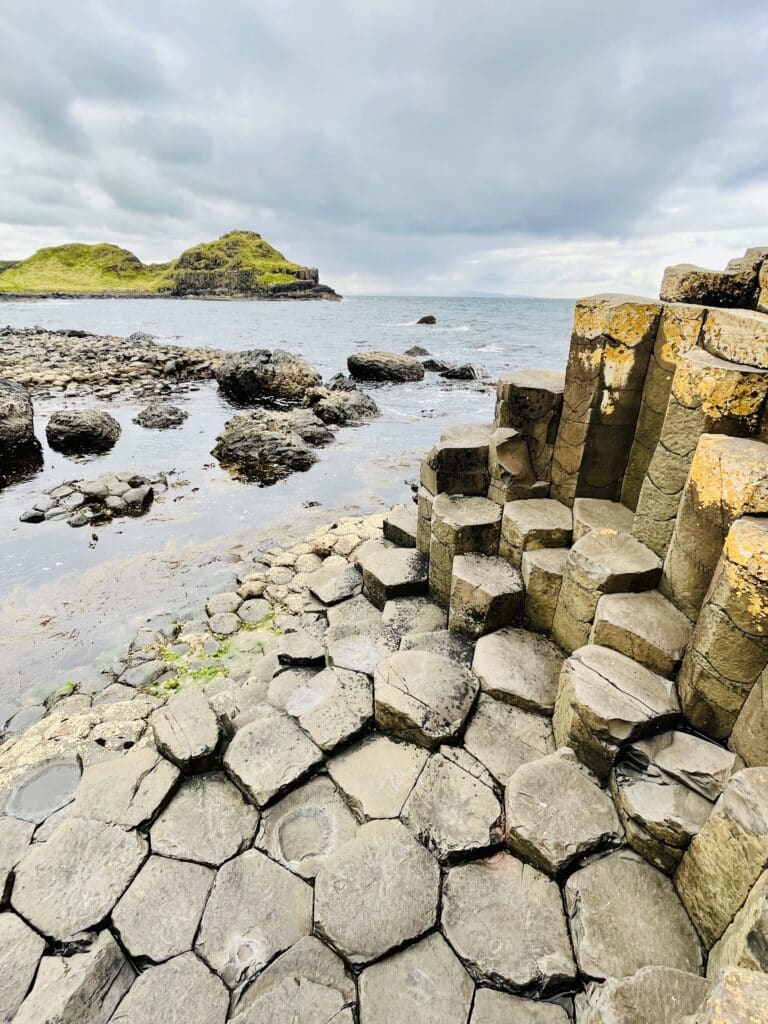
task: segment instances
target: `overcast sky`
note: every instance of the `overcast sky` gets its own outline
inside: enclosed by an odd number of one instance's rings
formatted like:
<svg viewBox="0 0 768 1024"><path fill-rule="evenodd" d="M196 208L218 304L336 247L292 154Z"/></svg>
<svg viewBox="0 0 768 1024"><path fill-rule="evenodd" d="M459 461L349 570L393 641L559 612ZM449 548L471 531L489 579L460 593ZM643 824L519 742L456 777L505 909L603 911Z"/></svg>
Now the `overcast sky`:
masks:
<svg viewBox="0 0 768 1024"><path fill-rule="evenodd" d="M189 245L240 226L258 231L295 261L320 267L322 279L346 293L460 294L469 292L569 296L605 289L655 294L666 263L687 261L719 266L749 245L768 244L768 10L765 0L376 0L122 0L0 0L0 258L23 257L42 245L109 240L127 246L148 262L168 259Z"/></svg>

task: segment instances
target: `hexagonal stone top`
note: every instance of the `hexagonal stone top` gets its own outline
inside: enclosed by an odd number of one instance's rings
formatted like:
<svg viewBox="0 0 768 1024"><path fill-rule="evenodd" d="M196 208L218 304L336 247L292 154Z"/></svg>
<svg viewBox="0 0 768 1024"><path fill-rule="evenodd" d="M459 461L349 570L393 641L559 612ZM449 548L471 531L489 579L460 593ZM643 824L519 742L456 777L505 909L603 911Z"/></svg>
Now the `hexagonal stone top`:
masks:
<svg viewBox="0 0 768 1024"><path fill-rule="evenodd" d="M353 964L365 964L429 930L436 921L439 894L440 872L437 862L399 821L372 821L362 826L354 839L336 851L320 869L315 881L315 930Z"/></svg>
<svg viewBox="0 0 768 1024"><path fill-rule="evenodd" d="M217 718L202 691L189 688L172 696L164 706L158 709L151 715L150 720L158 750L178 767L185 768L202 763L213 755L218 745L220 732Z"/></svg>
<svg viewBox="0 0 768 1024"><path fill-rule="evenodd" d="M520 766L554 751L555 745L550 718L546 717L494 699L482 693L465 732L464 743L467 751L481 762L502 787Z"/></svg>
<svg viewBox="0 0 768 1024"><path fill-rule="evenodd" d="M455 737L458 733L471 709L479 688L478 680L464 667L439 654L415 651L398 651L377 666L374 677L374 697L376 721L382 729L426 747L434 747Z"/></svg>
<svg viewBox="0 0 768 1024"><path fill-rule="evenodd" d="M520 989L536 986L540 991L559 988L576 978L576 971L558 884L506 852L485 859L450 869L444 882L441 924L445 936L474 977L497 987Z"/></svg>
<svg viewBox="0 0 768 1024"><path fill-rule="evenodd" d="M366 674L342 668L327 668L295 686L285 696L284 708L287 713L298 720L301 727L322 750L331 750L361 730L373 717L373 697L371 681ZM282 676L278 676L274 682L279 682Z"/></svg>
<svg viewBox="0 0 768 1024"><path fill-rule="evenodd" d="M150 747L136 747L119 757L87 767L82 776L75 800L70 811L71 816L91 819L123 825L127 827L136 827L151 819L179 777L179 770Z"/></svg>
<svg viewBox="0 0 768 1024"><path fill-rule="evenodd" d="M507 627L480 638L475 647L472 669L480 681L481 689L492 697L534 712L551 715L554 709L559 676L563 661L562 652L549 640L526 630Z"/></svg>
<svg viewBox="0 0 768 1024"><path fill-rule="evenodd" d="M479 988L476 993L470 1024L569 1024L570 1019L564 1007L551 1003L522 998L488 988Z"/></svg>
<svg viewBox="0 0 768 1024"><path fill-rule="evenodd" d="M344 794L350 806L364 819L381 819L398 817L406 800L426 762L428 755L424 748L413 744L395 741L381 734L375 734L328 761L328 772Z"/></svg>
<svg viewBox="0 0 768 1024"><path fill-rule="evenodd" d="M110 1020L110 1024L157 1024L159 1018L166 1024L224 1024L228 1008L228 994L223 984L193 953L186 953L144 972L138 977Z"/></svg>
<svg viewBox="0 0 768 1024"><path fill-rule="evenodd" d="M611 592L626 590L645 590L654 588L660 580L662 563L655 553L631 535L613 529L606 528L589 532L572 546L566 565L566 570L584 589Z"/></svg>

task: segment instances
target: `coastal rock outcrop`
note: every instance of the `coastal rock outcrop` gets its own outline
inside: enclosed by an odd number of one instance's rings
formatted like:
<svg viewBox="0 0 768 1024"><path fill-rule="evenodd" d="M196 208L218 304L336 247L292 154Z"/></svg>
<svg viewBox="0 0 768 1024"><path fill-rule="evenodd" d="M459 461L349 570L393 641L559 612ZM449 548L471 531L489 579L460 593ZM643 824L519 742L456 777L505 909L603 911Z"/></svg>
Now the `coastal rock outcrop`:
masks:
<svg viewBox="0 0 768 1024"><path fill-rule="evenodd" d="M219 436L212 453L229 472L238 479L251 480L263 485L272 484L294 472L306 471L318 460L312 446L329 442L333 436L330 430L312 413L306 410L272 411L259 409L231 418Z"/></svg>
<svg viewBox="0 0 768 1024"><path fill-rule="evenodd" d="M0 380L0 449L3 453L3 457L0 461L0 488L18 475L24 475L28 472L33 472L42 465L41 447L34 433L34 416L32 400L28 391L20 385L8 380Z"/></svg>
<svg viewBox="0 0 768 1024"><path fill-rule="evenodd" d="M140 426L150 429L164 429L179 426L188 419L188 412L170 403L159 401L150 403L138 413L133 422Z"/></svg>
<svg viewBox="0 0 768 1024"><path fill-rule="evenodd" d="M117 473L107 473L92 479L72 480L56 485L44 493L33 505L20 516L21 522L32 523L63 520L73 527L100 524L122 516L140 516L147 512L153 504L156 493L166 491L168 484L165 474L156 474L150 478L130 470Z"/></svg>
<svg viewBox="0 0 768 1024"><path fill-rule="evenodd" d="M61 410L53 413L46 426L46 437L51 448L66 454L98 453L107 451L113 447L119 438L121 431L120 423L106 411L95 409Z"/></svg>
<svg viewBox="0 0 768 1024"><path fill-rule="evenodd" d="M303 359L283 350L253 349L227 354L221 359L215 371L215 375L221 391L236 403L243 405L261 404L281 408L302 403L308 389L321 385L321 375Z"/></svg>
<svg viewBox="0 0 768 1024"><path fill-rule="evenodd" d="M375 351L350 355L347 360L348 369L353 378L366 381L389 382L405 382L422 380L424 376L424 367L418 360L404 355L379 351Z"/></svg>

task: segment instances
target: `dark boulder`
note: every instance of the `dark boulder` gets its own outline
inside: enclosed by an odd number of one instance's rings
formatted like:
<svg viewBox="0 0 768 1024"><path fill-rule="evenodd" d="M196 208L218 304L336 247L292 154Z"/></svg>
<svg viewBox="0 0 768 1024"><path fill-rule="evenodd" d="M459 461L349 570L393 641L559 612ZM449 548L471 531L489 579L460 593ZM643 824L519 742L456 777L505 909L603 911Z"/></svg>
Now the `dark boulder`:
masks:
<svg viewBox="0 0 768 1024"><path fill-rule="evenodd" d="M435 315L423 315L417 322L418 325L435 325L437 322Z"/></svg>
<svg viewBox="0 0 768 1024"><path fill-rule="evenodd" d="M138 425L150 429L165 429L181 425L188 417L188 412L170 403L159 401L153 401L143 408L132 421Z"/></svg>
<svg viewBox="0 0 768 1024"><path fill-rule="evenodd" d="M264 410L255 410L234 417L227 422L211 454L236 478L269 485L298 471L308 470L318 458L310 446L325 442L333 437L327 427L307 409L288 412L268 412Z"/></svg>
<svg viewBox="0 0 768 1024"><path fill-rule="evenodd" d="M429 356L430 354L428 350L422 346L416 345L406 350L404 354L411 357L418 357Z"/></svg>
<svg viewBox="0 0 768 1024"><path fill-rule="evenodd" d="M439 359L432 358L425 360L422 364L427 371L438 373L442 373L453 368L451 364Z"/></svg>
<svg viewBox="0 0 768 1024"><path fill-rule="evenodd" d="M304 399L307 389L321 384L320 374L306 361L283 350L254 349L225 355L215 370L215 375L222 392L233 401L243 405L262 404L279 408L300 404Z"/></svg>
<svg viewBox="0 0 768 1024"><path fill-rule="evenodd" d="M46 436L49 444L52 449L68 454L104 452L112 448L121 434L121 429L117 420L105 411L93 409L86 410L63 410L53 413L46 427Z"/></svg>
<svg viewBox="0 0 768 1024"><path fill-rule="evenodd" d="M348 425L358 425L379 414L378 406L371 397L353 387L348 389L331 390L327 388L316 388L308 396L309 404L314 414L325 423L339 426Z"/></svg>
<svg viewBox="0 0 768 1024"><path fill-rule="evenodd" d="M424 375L424 368L418 360L402 355L378 351L352 355L348 357L347 363L350 374L358 380L400 382L423 380Z"/></svg>
<svg viewBox="0 0 768 1024"><path fill-rule="evenodd" d="M464 365L450 367L440 372L440 376L446 379L455 380L476 380L483 376L483 372L481 368L470 364L462 364Z"/></svg>
<svg viewBox="0 0 768 1024"><path fill-rule="evenodd" d="M18 456L26 457L33 449L40 450L34 433L33 406L29 392L20 385L10 381L1 380L0 385L0 450L7 456L14 458Z"/></svg>

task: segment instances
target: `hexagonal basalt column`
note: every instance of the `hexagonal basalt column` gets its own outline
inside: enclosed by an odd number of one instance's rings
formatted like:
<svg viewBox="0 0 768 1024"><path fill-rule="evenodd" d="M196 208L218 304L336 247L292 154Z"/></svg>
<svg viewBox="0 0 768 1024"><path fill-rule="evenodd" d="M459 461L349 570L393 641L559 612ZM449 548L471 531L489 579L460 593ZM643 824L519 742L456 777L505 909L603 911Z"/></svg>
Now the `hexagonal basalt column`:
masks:
<svg viewBox="0 0 768 1024"><path fill-rule="evenodd" d="M495 426L502 428L516 428L527 442L530 459L536 480L546 481L550 479L552 455L562 408L565 376L562 372L544 370L523 370L502 376L497 385L497 397L495 417Z"/></svg>
<svg viewBox="0 0 768 1024"><path fill-rule="evenodd" d="M563 409L552 460L551 496L571 506L576 496L618 499L639 411L643 385L662 309L659 302L618 295L600 295L580 300L576 306L563 400Z"/></svg>
<svg viewBox="0 0 768 1024"><path fill-rule="evenodd" d="M658 583L661 572L661 560L651 551L628 534L606 529L588 533L573 546L567 559L552 626L552 637L565 649L571 651L588 643L592 624L600 598L607 593L640 592L653 589Z"/></svg>
<svg viewBox="0 0 768 1024"><path fill-rule="evenodd" d="M683 712L697 730L721 739L729 735L750 692L768 662L768 519L744 517L732 525L680 671L678 685Z"/></svg>
<svg viewBox="0 0 768 1024"><path fill-rule="evenodd" d="M738 716L729 740L729 746L750 766L768 766L768 666L752 688Z"/></svg>
<svg viewBox="0 0 768 1024"><path fill-rule="evenodd" d="M418 490L418 502L416 544L417 550L423 554L429 555L429 550L431 530L432 507L435 497L425 486L420 486Z"/></svg>
<svg viewBox="0 0 768 1024"><path fill-rule="evenodd" d="M488 498L502 504L509 501L533 496L537 488L535 475L532 467L527 444L521 432L512 428L499 428L491 435L489 447L489 460L490 482L488 490ZM546 484L542 484L545 490L546 495Z"/></svg>
<svg viewBox="0 0 768 1024"><path fill-rule="evenodd" d="M759 286L759 274L768 254L767 249L756 247L746 250L744 256L729 261L725 270L717 271L690 264L678 264L666 268L660 290L661 298L666 301L700 303L708 306L723 307L751 307L755 304Z"/></svg>
<svg viewBox="0 0 768 1024"><path fill-rule="evenodd" d="M377 608L382 609L387 601L393 598L418 595L427 592L427 561L424 555L412 549L388 546L387 542L372 540L363 545L359 553L359 563L363 577L365 594Z"/></svg>
<svg viewBox="0 0 768 1024"><path fill-rule="evenodd" d="M634 659L653 671L670 678L676 676L692 632L692 626L686 617L656 591L641 593L604 594L599 600L589 639L590 643L610 647Z"/></svg>
<svg viewBox="0 0 768 1024"><path fill-rule="evenodd" d="M569 553L569 548L543 548L524 551L522 558L521 568L525 590L523 623L529 630L550 634L562 583L563 574Z"/></svg>
<svg viewBox="0 0 768 1024"><path fill-rule="evenodd" d="M524 595L522 576L508 561L497 556L489 556L472 553L454 557L450 596L449 629L473 639L504 626L516 624L521 618Z"/></svg>
<svg viewBox="0 0 768 1024"><path fill-rule="evenodd" d="M488 466L489 442L493 427L480 424L456 424L444 432L439 442L421 462L421 485L433 495L443 494L486 495L489 483L489 470Z"/></svg>
<svg viewBox="0 0 768 1024"><path fill-rule="evenodd" d="M499 546L499 555L509 560L517 569L521 567L523 554L527 551L545 548L558 548L570 545L573 521L571 509L555 500L546 497L508 502L504 507Z"/></svg>
<svg viewBox="0 0 768 1024"><path fill-rule="evenodd" d="M755 971L768 972L768 869L760 877L752 888L745 902L721 937L711 950L708 961L707 972L710 978L717 977L726 967L733 966Z"/></svg>
<svg viewBox="0 0 768 1024"><path fill-rule="evenodd" d="M455 556L472 552L494 556L498 551L502 506L485 498L441 494L436 497L432 507L431 534L429 562L429 588L434 599L444 605L449 604L453 561Z"/></svg>
<svg viewBox="0 0 768 1024"><path fill-rule="evenodd" d="M640 490L632 534L663 557L668 548L682 494L700 435L710 433L748 437L758 432L768 389L768 371L726 362L697 347L685 353L680 359L674 376L670 397L659 440Z"/></svg>
<svg viewBox="0 0 768 1024"><path fill-rule="evenodd" d="M660 591L692 621L696 621L732 523L741 516L768 514L768 445L755 440L734 438L718 435L702 435L699 441L679 508L674 530L664 563Z"/></svg>
<svg viewBox="0 0 768 1024"><path fill-rule="evenodd" d="M573 510L573 541L576 542L586 534L592 531L606 528L628 533L632 533L633 515L632 511L620 503L604 499L586 498L578 498L574 501Z"/></svg>

